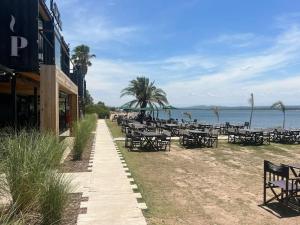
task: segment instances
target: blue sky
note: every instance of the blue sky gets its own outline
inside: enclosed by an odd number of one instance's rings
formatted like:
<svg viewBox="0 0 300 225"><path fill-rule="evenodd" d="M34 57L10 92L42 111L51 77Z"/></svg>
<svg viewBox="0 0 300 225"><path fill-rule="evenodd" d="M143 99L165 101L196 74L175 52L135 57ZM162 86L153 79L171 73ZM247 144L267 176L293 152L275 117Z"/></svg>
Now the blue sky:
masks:
<svg viewBox="0 0 300 225"><path fill-rule="evenodd" d="M167 93L170 103L177 106L208 105L247 105L250 92L254 93L256 105L269 105L278 100L290 105L300 105L300 1L294 0L154 0L57 0L62 16L65 40L73 47L81 43L89 45L93 53L97 55L87 75L87 86L96 101L100 100L109 105L120 105L131 99L127 98L120 99L120 91L127 86L128 82L139 75L144 75L155 81L156 85L164 89Z"/></svg>

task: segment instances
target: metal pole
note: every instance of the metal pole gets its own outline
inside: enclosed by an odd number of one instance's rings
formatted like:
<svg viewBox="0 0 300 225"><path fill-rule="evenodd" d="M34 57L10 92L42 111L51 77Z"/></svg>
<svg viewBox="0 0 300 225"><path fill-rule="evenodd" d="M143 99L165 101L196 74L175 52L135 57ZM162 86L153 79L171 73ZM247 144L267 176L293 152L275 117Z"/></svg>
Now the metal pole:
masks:
<svg viewBox="0 0 300 225"><path fill-rule="evenodd" d="M11 79L11 108L12 114L11 114L13 118L12 118L14 129L17 130L17 102L16 85L16 75L14 74Z"/></svg>
<svg viewBox="0 0 300 225"><path fill-rule="evenodd" d="M37 129L38 127L38 96L37 89L38 88L34 87L34 121L35 125L34 125Z"/></svg>

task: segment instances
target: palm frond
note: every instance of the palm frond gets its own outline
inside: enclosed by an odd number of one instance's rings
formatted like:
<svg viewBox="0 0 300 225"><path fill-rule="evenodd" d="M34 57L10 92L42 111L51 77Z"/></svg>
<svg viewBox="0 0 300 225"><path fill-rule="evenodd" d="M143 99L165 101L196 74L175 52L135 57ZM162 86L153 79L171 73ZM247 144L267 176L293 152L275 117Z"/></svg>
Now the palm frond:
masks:
<svg viewBox="0 0 300 225"><path fill-rule="evenodd" d="M274 103L273 103L271 107L273 109L277 109L283 112L285 112L286 108L282 101L278 101Z"/></svg>

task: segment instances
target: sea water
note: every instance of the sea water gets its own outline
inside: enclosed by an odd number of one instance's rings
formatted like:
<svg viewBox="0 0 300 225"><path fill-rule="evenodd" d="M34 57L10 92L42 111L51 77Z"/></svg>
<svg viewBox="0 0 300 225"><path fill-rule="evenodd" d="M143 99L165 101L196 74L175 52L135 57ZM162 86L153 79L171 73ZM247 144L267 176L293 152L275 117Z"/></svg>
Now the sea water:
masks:
<svg viewBox="0 0 300 225"><path fill-rule="evenodd" d="M282 127L283 121L283 112L278 110L261 110L254 110L253 115L252 124L252 128L269 128ZM182 113L187 112L192 113L192 120L197 119L198 122L206 122L204 123L214 124L218 123L217 118L213 111L209 109L193 110L180 109L176 109L171 111L171 118L177 119L179 120L184 119L185 121L189 121L189 118ZM241 110L233 109L224 109L219 112L220 119L220 123L230 122L233 123L243 123L250 120L251 110L245 109ZM285 128L300 128L300 110L286 110L286 117ZM163 111L159 111L159 118L168 119L169 115Z"/></svg>

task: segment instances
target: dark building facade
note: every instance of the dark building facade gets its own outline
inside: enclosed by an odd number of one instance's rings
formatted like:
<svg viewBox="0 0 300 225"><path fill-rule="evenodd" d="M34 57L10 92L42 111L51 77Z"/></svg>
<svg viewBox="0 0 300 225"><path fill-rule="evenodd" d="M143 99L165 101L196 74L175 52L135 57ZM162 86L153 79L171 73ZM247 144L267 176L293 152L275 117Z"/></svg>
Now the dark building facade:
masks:
<svg viewBox="0 0 300 225"><path fill-rule="evenodd" d="M70 50L60 32L62 27L60 16L56 3L53 1L48 2L44 0L1 0L0 5L0 105L0 127L11 125L18 127L30 126L54 132L58 134L60 129L69 126L74 121L78 119L79 111L79 99L84 98L84 78L70 60Z"/></svg>

